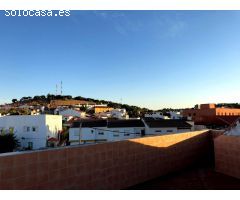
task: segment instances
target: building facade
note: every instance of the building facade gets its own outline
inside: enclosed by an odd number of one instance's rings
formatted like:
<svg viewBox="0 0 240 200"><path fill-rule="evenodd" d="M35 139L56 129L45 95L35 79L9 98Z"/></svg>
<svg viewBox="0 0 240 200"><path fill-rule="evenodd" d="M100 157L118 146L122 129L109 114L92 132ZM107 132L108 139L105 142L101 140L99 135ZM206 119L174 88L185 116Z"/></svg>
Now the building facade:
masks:
<svg viewBox="0 0 240 200"><path fill-rule="evenodd" d="M182 120L168 119L169 120L153 119L145 119L144 121L146 129L146 135L158 135L165 134L182 133L192 131L194 131L194 126L186 121Z"/></svg>
<svg viewBox="0 0 240 200"><path fill-rule="evenodd" d="M118 141L122 140L135 138L142 137L146 135L157 135L166 134L181 133L191 131L193 126L190 124L182 120L171 120L141 119L131 119L127 120L87 120L83 121L75 122L69 131L69 141L71 145L101 142Z"/></svg>
<svg viewBox="0 0 240 200"><path fill-rule="evenodd" d="M0 130L1 134L10 133L14 134L17 138L20 143L21 148L26 148L35 150L37 149L46 148L48 139L53 138L59 139L58 138L59 134L62 130L62 116L52 115L18 115L14 116L5 116L0 118Z"/></svg>
<svg viewBox="0 0 240 200"><path fill-rule="evenodd" d="M240 109L229 108L221 107L216 107L216 105L214 104L203 104L198 107L199 108L190 109L186 109L182 111L183 118L184 117L190 119L188 120L192 120L196 123L194 124L203 125L210 125L227 126L231 125L231 123L235 121L240 115Z"/></svg>
<svg viewBox="0 0 240 200"><path fill-rule="evenodd" d="M117 141L139 137L141 137L141 135L145 134L145 128L144 123L140 120L114 120L110 121L104 120L83 120L85 121L75 122L69 131L69 140L71 144L71 145L80 144L92 143L99 142L104 142Z"/></svg>
<svg viewBox="0 0 240 200"><path fill-rule="evenodd" d="M59 109L55 109L54 114L57 115L61 115L63 120L66 121L67 121L75 117L83 118L87 115L85 114L87 113L73 109L68 109L70 108L64 109L63 109L57 108Z"/></svg>
<svg viewBox="0 0 240 200"><path fill-rule="evenodd" d="M94 113L111 112L110 111L114 110L112 109L114 108L111 108L106 105L95 105L94 108Z"/></svg>

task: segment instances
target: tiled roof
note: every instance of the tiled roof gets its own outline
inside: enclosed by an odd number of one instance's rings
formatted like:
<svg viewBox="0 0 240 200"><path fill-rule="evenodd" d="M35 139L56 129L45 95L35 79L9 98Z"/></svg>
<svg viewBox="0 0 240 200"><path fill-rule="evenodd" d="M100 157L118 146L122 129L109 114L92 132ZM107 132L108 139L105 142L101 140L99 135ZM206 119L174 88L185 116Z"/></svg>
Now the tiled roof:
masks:
<svg viewBox="0 0 240 200"><path fill-rule="evenodd" d="M76 128L81 126L80 125L82 122L82 127L103 127L114 128L131 127L145 127L143 122L140 120L109 120L111 121L103 120L80 120L82 121L73 122L72 128Z"/></svg>
<svg viewBox="0 0 240 200"><path fill-rule="evenodd" d="M184 128L189 128L189 130L192 126L190 124L183 120L179 120L171 119L167 120L161 119L153 120L155 119L145 119L146 124L151 128L165 128L169 127Z"/></svg>
<svg viewBox="0 0 240 200"><path fill-rule="evenodd" d="M131 120L113 120L108 122L108 127L110 128L114 128L129 127L145 127L144 123L140 120L133 120L129 119Z"/></svg>
<svg viewBox="0 0 240 200"><path fill-rule="evenodd" d="M76 128L80 127L80 126L82 122L82 126L83 128L90 127L106 127L107 125L107 121L105 120L80 120L82 121L73 122L72 128Z"/></svg>

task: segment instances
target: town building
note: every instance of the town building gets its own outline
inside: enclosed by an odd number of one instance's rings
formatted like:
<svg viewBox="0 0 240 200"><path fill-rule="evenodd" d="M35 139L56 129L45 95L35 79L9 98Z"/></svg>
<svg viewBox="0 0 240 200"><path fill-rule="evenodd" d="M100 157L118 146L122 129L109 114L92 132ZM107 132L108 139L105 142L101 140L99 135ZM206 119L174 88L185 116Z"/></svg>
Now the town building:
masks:
<svg viewBox="0 0 240 200"><path fill-rule="evenodd" d="M69 142L72 144L70 145L81 144L100 142L104 142L117 141L134 138L139 137L141 137L141 135L145 135L145 127L144 123L140 120L80 120L82 121L74 122L73 125L69 131Z"/></svg>
<svg viewBox="0 0 240 200"><path fill-rule="evenodd" d="M57 115L61 115L63 120L64 121L68 121L73 118L78 117L78 118L82 118L86 117L86 113L84 112L82 112L79 110L67 108L57 108L56 110L55 108L54 114Z"/></svg>
<svg viewBox="0 0 240 200"><path fill-rule="evenodd" d="M165 115L161 112L154 112L145 114L145 118L161 119L182 119L182 116L180 112L168 111L170 112L165 113Z"/></svg>
<svg viewBox="0 0 240 200"><path fill-rule="evenodd" d="M94 113L96 114L99 113L108 112L113 110L113 108L111 108L106 105L95 105L93 109L94 109Z"/></svg>
<svg viewBox="0 0 240 200"><path fill-rule="evenodd" d="M169 114L171 119L182 119L182 116L180 112L178 112L170 111Z"/></svg>
<svg viewBox="0 0 240 200"><path fill-rule="evenodd" d="M151 112L153 113L149 113L145 114L145 118L149 118L160 119L165 119L165 117L162 112Z"/></svg>
<svg viewBox="0 0 240 200"><path fill-rule="evenodd" d="M48 145L48 140L52 138L58 139L59 135L62 130L62 116L54 115L16 115L12 116L5 116L0 118L0 132L1 134L10 133L14 134L20 143L21 148L24 149L31 149L35 150L37 149L46 148Z"/></svg>
<svg viewBox="0 0 240 200"><path fill-rule="evenodd" d="M225 132L224 134L226 135L235 136L240 136L240 116L232 125L228 127L228 128Z"/></svg>
<svg viewBox="0 0 240 200"><path fill-rule="evenodd" d="M96 116L103 119L111 118L120 119L129 119L129 115L127 114L126 109L113 109L113 110L106 112L96 113L95 116Z"/></svg>
<svg viewBox="0 0 240 200"><path fill-rule="evenodd" d="M227 127L233 123L239 116L240 118L240 109L222 107L218 107L217 108L215 104L203 104L199 106L200 107L189 109L184 109L182 112L183 117L188 119L194 121L196 125L205 125L211 127Z"/></svg>
<svg viewBox="0 0 240 200"><path fill-rule="evenodd" d="M77 122L75 121L69 131L69 141L71 145L101 142L118 141L128 139L141 137L147 135L156 135L167 134L188 132L193 130L193 126L185 121L183 120L174 120L168 119L170 120L156 119L129 119L127 120L82 120Z"/></svg>
<svg viewBox="0 0 240 200"><path fill-rule="evenodd" d="M190 123L184 120L172 119L165 120L161 119L152 119L148 118L143 120L145 124L146 130L146 135L154 135L167 134L178 133L182 133L192 131L194 131L194 126Z"/></svg>

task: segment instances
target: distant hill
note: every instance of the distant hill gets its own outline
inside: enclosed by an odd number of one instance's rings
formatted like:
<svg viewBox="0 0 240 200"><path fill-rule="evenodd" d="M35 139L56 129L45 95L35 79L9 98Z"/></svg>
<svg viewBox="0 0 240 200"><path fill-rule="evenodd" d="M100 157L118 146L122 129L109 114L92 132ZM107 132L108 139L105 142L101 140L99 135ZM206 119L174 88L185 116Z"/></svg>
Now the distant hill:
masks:
<svg viewBox="0 0 240 200"><path fill-rule="evenodd" d="M90 98L80 97L82 96L73 97L69 95L56 95L48 94L47 96L43 95L31 97L30 96L26 97L22 97L21 99L12 99L12 106L19 106L27 104L27 105L34 106L48 106L52 100L79 100L93 102L97 104L105 104L109 106L109 107L125 109L128 113L130 117L139 117L144 116L145 113L153 111L146 108L141 108L137 106L130 105L117 103L115 102L103 100L99 100Z"/></svg>

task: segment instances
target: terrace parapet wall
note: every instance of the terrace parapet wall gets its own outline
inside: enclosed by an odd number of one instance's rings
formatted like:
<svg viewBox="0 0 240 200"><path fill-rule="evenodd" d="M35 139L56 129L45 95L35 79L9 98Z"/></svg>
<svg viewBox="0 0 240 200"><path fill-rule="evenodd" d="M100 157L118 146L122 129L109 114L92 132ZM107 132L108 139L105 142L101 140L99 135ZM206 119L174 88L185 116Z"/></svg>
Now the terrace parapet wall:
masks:
<svg viewBox="0 0 240 200"><path fill-rule="evenodd" d="M4 154L0 155L0 189L124 189L160 176L175 172L197 163L206 161L213 152L212 139L212 135L209 130L185 133L141 138L115 142L84 146L68 147L56 149L32 152Z"/></svg>

